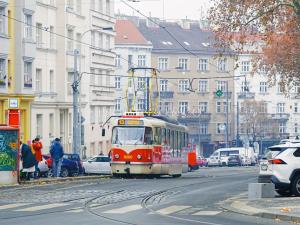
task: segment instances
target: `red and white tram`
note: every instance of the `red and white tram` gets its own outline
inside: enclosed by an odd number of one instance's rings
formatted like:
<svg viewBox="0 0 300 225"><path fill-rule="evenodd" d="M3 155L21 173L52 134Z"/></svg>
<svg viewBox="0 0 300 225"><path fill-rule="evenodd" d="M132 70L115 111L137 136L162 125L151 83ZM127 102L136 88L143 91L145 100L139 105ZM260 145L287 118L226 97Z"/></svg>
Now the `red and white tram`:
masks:
<svg viewBox="0 0 300 225"><path fill-rule="evenodd" d="M148 175L152 176L169 175L176 177L187 171L187 155L185 150L188 144L188 130L186 126L181 125L176 121L163 116L153 115L147 116L142 113L137 113L131 112L118 118L113 122L112 133L111 164L112 172L114 176L123 175Z"/></svg>

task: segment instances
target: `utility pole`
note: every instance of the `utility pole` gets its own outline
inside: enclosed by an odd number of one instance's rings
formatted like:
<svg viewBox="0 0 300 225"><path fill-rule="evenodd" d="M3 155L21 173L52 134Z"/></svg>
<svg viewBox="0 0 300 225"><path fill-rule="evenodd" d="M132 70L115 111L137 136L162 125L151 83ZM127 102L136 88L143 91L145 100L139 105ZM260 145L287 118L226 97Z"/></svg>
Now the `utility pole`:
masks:
<svg viewBox="0 0 300 225"><path fill-rule="evenodd" d="M201 119L202 111L200 111L199 118L199 139L198 137L199 141L199 154L202 155L203 155L201 151Z"/></svg>
<svg viewBox="0 0 300 225"><path fill-rule="evenodd" d="M236 127L237 125L236 130L236 146L239 147L239 102L237 99L237 119L236 117L237 121Z"/></svg>
<svg viewBox="0 0 300 225"><path fill-rule="evenodd" d="M79 91L78 89L79 83L77 67L78 50L75 49L74 52L74 67L73 82L72 86L73 92L73 145L72 147L73 153L79 153L80 151L80 140L79 131L80 133L79 125L81 125L79 122L79 108L78 103Z"/></svg>
<svg viewBox="0 0 300 225"><path fill-rule="evenodd" d="M226 110L226 147L229 147L228 142L228 128L229 120L228 116L229 104L229 99L228 84L228 79L226 82L226 107L227 105Z"/></svg>

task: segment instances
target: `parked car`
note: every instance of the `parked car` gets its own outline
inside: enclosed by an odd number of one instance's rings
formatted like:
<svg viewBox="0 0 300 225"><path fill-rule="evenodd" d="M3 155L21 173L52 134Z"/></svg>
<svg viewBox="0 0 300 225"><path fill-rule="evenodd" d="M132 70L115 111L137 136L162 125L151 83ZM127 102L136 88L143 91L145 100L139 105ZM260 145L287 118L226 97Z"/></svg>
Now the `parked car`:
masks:
<svg viewBox="0 0 300 225"><path fill-rule="evenodd" d="M272 174L271 181L275 184L275 188L278 194L285 196L290 195L294 195L300 198L300 144L298 143L291 147L289 147L282 151L275 157L269 160L269 165L271 168Z"/></svg>
<svg viewBox="0 0 300 225"><path fill-rule="evenodd" d="M43 155L42 159L43 160L39 162L38 167L39 171L38 172L38 176L41 177L48 177L49 170L48 163L45 157ZM20 159L19 169L22 174L22 162ZM22 175L21 176L22 178Z"/></svg>
<svg viewBox="0 0 300 225"><path fill-rule="evenodd" d="M241 166L242 164L242 160L240 156L238 155L231 155L228 159L228 164L229 168L231 166Z"/></svg>
<svg viewBox="0 0 300 225"><path fill-rule="evenodd" d="M62 177L73 176L78 176L79 172L79 167L77 162L72 160L70 160L69 161L68 156L64 157L63 158L62 163L60 176ZM48 166L50 169L49 174L52 175L52 159L50 155L44 155L48 164Z"/></svg>
<svg viewBox="0 0 300 225"><path fill-rule="evenodd" d="M63 157L65 159L71 160L77 162L79 169L79 174L83 174L84 170L83 172L83 164L81 159L80 158L79 154L75 154L65 153Z"/></svg>
<svg viewBox="0 0 300 225"><path fill-rule="evenodd" d="M83 162L83 169L85 174L111 174L110 157L107 156L97 155Z"/></svg>

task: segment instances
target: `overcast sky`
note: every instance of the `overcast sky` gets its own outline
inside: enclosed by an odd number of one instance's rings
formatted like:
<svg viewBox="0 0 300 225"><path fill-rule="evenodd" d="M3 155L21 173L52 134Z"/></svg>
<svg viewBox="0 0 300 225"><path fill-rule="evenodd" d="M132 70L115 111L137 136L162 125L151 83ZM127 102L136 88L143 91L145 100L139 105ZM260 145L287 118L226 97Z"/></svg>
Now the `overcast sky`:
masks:
<svg viewBox="0 0 300 225"><path fill-rule="evenodd" d="M202 10L202 15L206 15L207 10L211 4L211 0L140 0L140 2L135 2L133 3L128 0L124 0L132 6L148 16L150 12L153 17L163 18L163 14L165 19L173 20L174 19L181 19L185 18L194 19L200 19L201 15L201 8ZM139 14L135 12L119 0L115 0L115 11L116 15L119 11L122 14L135 15Z"/></svg>

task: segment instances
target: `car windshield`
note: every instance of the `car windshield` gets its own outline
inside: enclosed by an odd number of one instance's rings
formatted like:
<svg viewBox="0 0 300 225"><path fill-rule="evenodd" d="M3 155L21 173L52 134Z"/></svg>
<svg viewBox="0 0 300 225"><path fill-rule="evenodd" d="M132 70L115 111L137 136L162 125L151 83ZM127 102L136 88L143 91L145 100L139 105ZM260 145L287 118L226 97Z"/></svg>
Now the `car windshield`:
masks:
<svg viewBox="0 0 300 225"><path fill-rule="evenodd" d="M152 128L148 127L115 127L113 128L112 139L112 144L129 145L139 145L148 144L146 145L152 144L152 136L153 136L152 132Z"/></svg>

